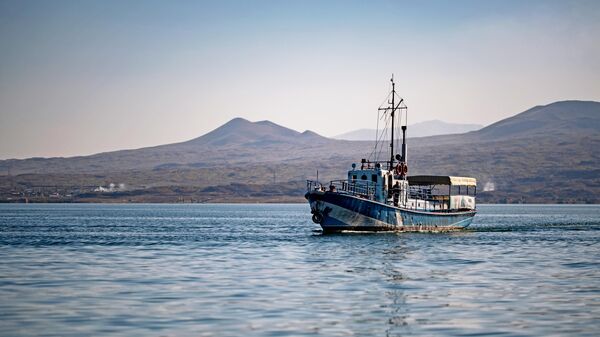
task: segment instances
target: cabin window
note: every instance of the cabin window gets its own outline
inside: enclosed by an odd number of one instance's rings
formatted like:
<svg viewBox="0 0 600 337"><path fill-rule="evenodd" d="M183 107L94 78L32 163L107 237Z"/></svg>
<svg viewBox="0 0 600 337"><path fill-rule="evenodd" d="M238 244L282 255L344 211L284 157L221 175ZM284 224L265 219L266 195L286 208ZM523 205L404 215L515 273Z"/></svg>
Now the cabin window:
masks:
<svg viewBox="0 0 600 337"><path fill-rule="evenodd" d="M367 176L363 174L361 177L361 180L367 180Z"/></svg>
<svg viewBox="0 0 600 337"><path fill-rule="evenodd" d="M377 180L377 175L375 174L373 174L371 178L372 182L375 182L376 184Z"/></svg>
<svg viewBox="0 0 600 337"><path fill-rule="evenodd" d="M477 190L473 187L457 185L452 185L450 188L450 194L453 195L464 195L475 196L475 191Z"/></svg>
<svg viewBox="0 0 600 337"><path fill-rule="evenodd" d="M357 179L357 175L352 175L352 180L356 180Z"/></svg>

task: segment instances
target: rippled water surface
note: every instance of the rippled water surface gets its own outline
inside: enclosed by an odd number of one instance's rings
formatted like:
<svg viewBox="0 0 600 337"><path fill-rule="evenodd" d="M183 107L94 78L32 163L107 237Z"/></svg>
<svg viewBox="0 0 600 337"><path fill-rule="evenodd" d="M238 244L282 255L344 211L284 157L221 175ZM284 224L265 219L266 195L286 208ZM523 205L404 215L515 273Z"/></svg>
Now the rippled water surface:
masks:
<svg viewBox="0 0 600 337"><path fill-rule="evenodd" d="M469 231L441 234L407 233L322 235L311 221L308 205L29 205L0 205L0 336L77 336L261 336L312 335L335 336L488 335L533 336L560 335L597 336L600 329L600 206L508 206L482 205Z"/></svg>

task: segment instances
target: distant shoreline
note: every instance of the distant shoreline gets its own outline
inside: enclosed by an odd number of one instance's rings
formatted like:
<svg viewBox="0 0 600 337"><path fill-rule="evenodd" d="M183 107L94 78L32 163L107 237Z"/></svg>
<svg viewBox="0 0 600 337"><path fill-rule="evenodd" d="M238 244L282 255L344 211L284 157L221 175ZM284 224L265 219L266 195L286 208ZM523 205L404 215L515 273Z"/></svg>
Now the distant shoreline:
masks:
<svg viewBox="0 0 600 337"><path fill-rule="evenodd" d="M169 204L173 205L184 204L261 204L305 204L307 201L293 200L260 200L248 199L246 200L217 200L202 202L196 202L184 201L180 202L166 201L127 201L119 200L109 201L105 200L73 201L31 201L27 202L23 201L14 201L0 200L0 204L116 204ZM508 203L480 202L477 205L600 205L600 203L584 203L550 202L543 203L537 202L530 203L512 202Z"/></svg>

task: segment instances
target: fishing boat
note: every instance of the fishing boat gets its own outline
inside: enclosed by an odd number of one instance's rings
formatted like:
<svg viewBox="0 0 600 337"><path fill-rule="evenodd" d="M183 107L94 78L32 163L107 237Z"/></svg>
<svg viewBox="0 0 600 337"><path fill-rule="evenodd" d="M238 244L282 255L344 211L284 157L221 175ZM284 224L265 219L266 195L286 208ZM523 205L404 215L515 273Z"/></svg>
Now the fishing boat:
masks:
<svg viewBox="0 0 600 337"><path fill-rule="evenodd" d="M469 177L422 175L408 176L408 170L406 136L407 128L407 107L403 99L396 94L393 76L391 82L391 90L384 104L378 108L378 120L383 119L386 123L380 136L378 124L378 135L372 155L388 152L379 150L385 136L389 131L390 151L389 160L362 159L359 166L353 163L345 179L331 181L327 184L307 179L307 190L305 197L309 202L313 221L321 226L324 232L359 231L443 232L464 229L470 225L476 213L476 205L475 200L477 189L476 179ZM394 133L399 134L398 126L402 133L401 153L395 153L399 140L394 137Z"/></svg>

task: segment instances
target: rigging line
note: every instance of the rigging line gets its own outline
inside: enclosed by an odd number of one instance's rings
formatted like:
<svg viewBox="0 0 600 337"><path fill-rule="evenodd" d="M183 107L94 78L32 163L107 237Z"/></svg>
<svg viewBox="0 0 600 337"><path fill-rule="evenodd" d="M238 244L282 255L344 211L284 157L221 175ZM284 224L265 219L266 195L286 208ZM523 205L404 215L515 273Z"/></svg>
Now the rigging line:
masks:
<svg viewBox="0 0 600 337"><path fill-rule="evenodd" d="M380 121L379 114L379 110L378 112L377 125L376 129L375 140L377 145L377 141L379 129L379 119Z"/></svg>
<svg viewBox="0 0 600 337"><path fill-rule="evenodd" d="M398 98L399 102L397 106L392 108L397 108L395 109L399 112L398 119L398 123L396 124L395 133L398 136L394 139L390 141L395 142L395 148L399 149L400 147L400 138L402 123L402 118L404 113L405 121L407 120L407 108L402 97L398 94L394 92L396 98Z"/></svg>
<svg viewBox="0 0 600 337"><path fill-rule="evenodd" d="M381 114L382 117L379 117L379 111L381 110L378 110L378 129L377 131L375 144L373 149L367 158L369 158L369 159L373 156L375 156L375 160L379 159L378 158L378 155L377 148L383 145L381 139L385 136L389 122L390 121L386 120L385 119L386 123L383 129L379 133L379 120L383 117L385 117L386 111L382 111Z"/></svg>
<svg viewBox="0 0 600 337"><path fill-rule="evenodd" d="M378 150L376 147L376 154L375 152L376 160L380 159L379 158L379 157L383 151L384 141L385 140L384 138L387 134L389 122L391 120L387 119L386 120L385 126L380 135L377 144L379 148Z"/></svg>
<svg viewBox="0 0 600 337"><path fill-rule="evenodd" d="M391 90L390 89L388 95L386 95L385 99L381 102L378 108L378 121L379 123L379 119L384 119L387 113L387 107L390 103L390 97L395 93ZM389 121L386 121L386 125L382 131L382 135L385 135L387 130L387 126L389 123ZM379 141L380 141L382 136L377 135L376 140L377 138L376 144L376 148ZM379 111L381 111L381 118L379 115Z"/></svg>
<svg viewBox="0 0 600 337"><path fill-rule="evenodd" d="M373 156L377 146L377 142L378 130L376 130L375 138L375 142L372 149L366 157L369 161L370 160L372 156ZM377 127L378 129L378 126Z"/></svg>
<svg viewBox="0 0 600 337"><path fill-rule="evenodd" d="M400 138L402 131L401 132L402 123L402 119L404 112L405 114L405 109L404 109L400 106L399 105L398 111L399 113L397 127L397 132L396 134L398 135L396 139L396 149L400 149ZM400 96L399 99L401 99Z"/></svg>
<svg viewBox="0 0 600 337"><path fill-rule="evenodd" d="M405 116L405 124L407 127L408 123L408 114L407 109L409 108L405 105L407 104L404 104L405 110L404 108Z"/></svg>
<svg viewBox="0 0 600 337"><path fill-rule="evenodd" d="M400 125L401 115L401 111L397 111L399 112L398 117L398 123L396 123L395 131L396 139L392 141L395 141L395 149L397 149L399 148L399 144L398 137L400 133ZM397 153L397 150L396 151ZM395 157L395 154L394 155Z"/></svg>
<svg viewBox="0 0 600 337"><path fill-rule="evenodd" d="M385 103L386 107L389 103L388 104L391 94L392 96L392 94L391 90L390 92L381 103L380 102L379 108L382 108L384 105Z"/></svg>
<svg viewBox="0 0 600 337"><path fill-rule="evenodd" d="M380 110L384 105L388 106L390 100L390 96L394 95L401 99L398 94L394 94L393 90L389 90L388 94L379 106L378 111L377 125L376 134L376 140L375 145L372 151L367 157L369 160L373 155L376 162L379 158L379 156L383 149L383 138L386 134L387 128L388 130L389 120L386 120L385 126L382 130L381 134L379 134L379 120L385 117L387 110ZM379 111L382 111L381 118L379 115ZM393 138L391 141L394 142ZM377 150L379 146L379 151Z"/></svg>
<svg viewBox="0 0 600 337"><path fill-rule="evenodd" d="M375 144L373 149L367 158L369 158L369 160L372 156L376 157L373 159L376 161L378 158L378 154L377 150L378 146L381 146L381 138L385 135L388 123L387 119L384 127L381 132L380 134L378 130L378 133L377 131ZM382 113L385 114L385 112Z"/></svg>
<svg viewBox="0 0 600 337"><path fill-rule="evenodd" d="M382 139L385 135L388 127L389 121L390 120L386 120L386 123L384 127L381 132L377 134L377 137L373 151L368 155L370 156L366 157L370 159L373 155L374 156L374 160L377 161L379 156L378 147L381 147L383 143Z"/></svg>
<svg viewBox="0 0 600 337"><path fill-rule="evenodd" d="M380 108L385 104L387 105L390 97L392 94L392 90L389 90L388 96L387 94L385 98L380 104L379 107Z"/></svg>
<svg viewBox="0 0 600 337"><path fill-rule="evenodd" d="M378 112L377 125L376 129L375 138L375 143L373 149L366 157L366 158L370 160L374 152L377 145L377 141L379 129L379 110Z"/></svg>

